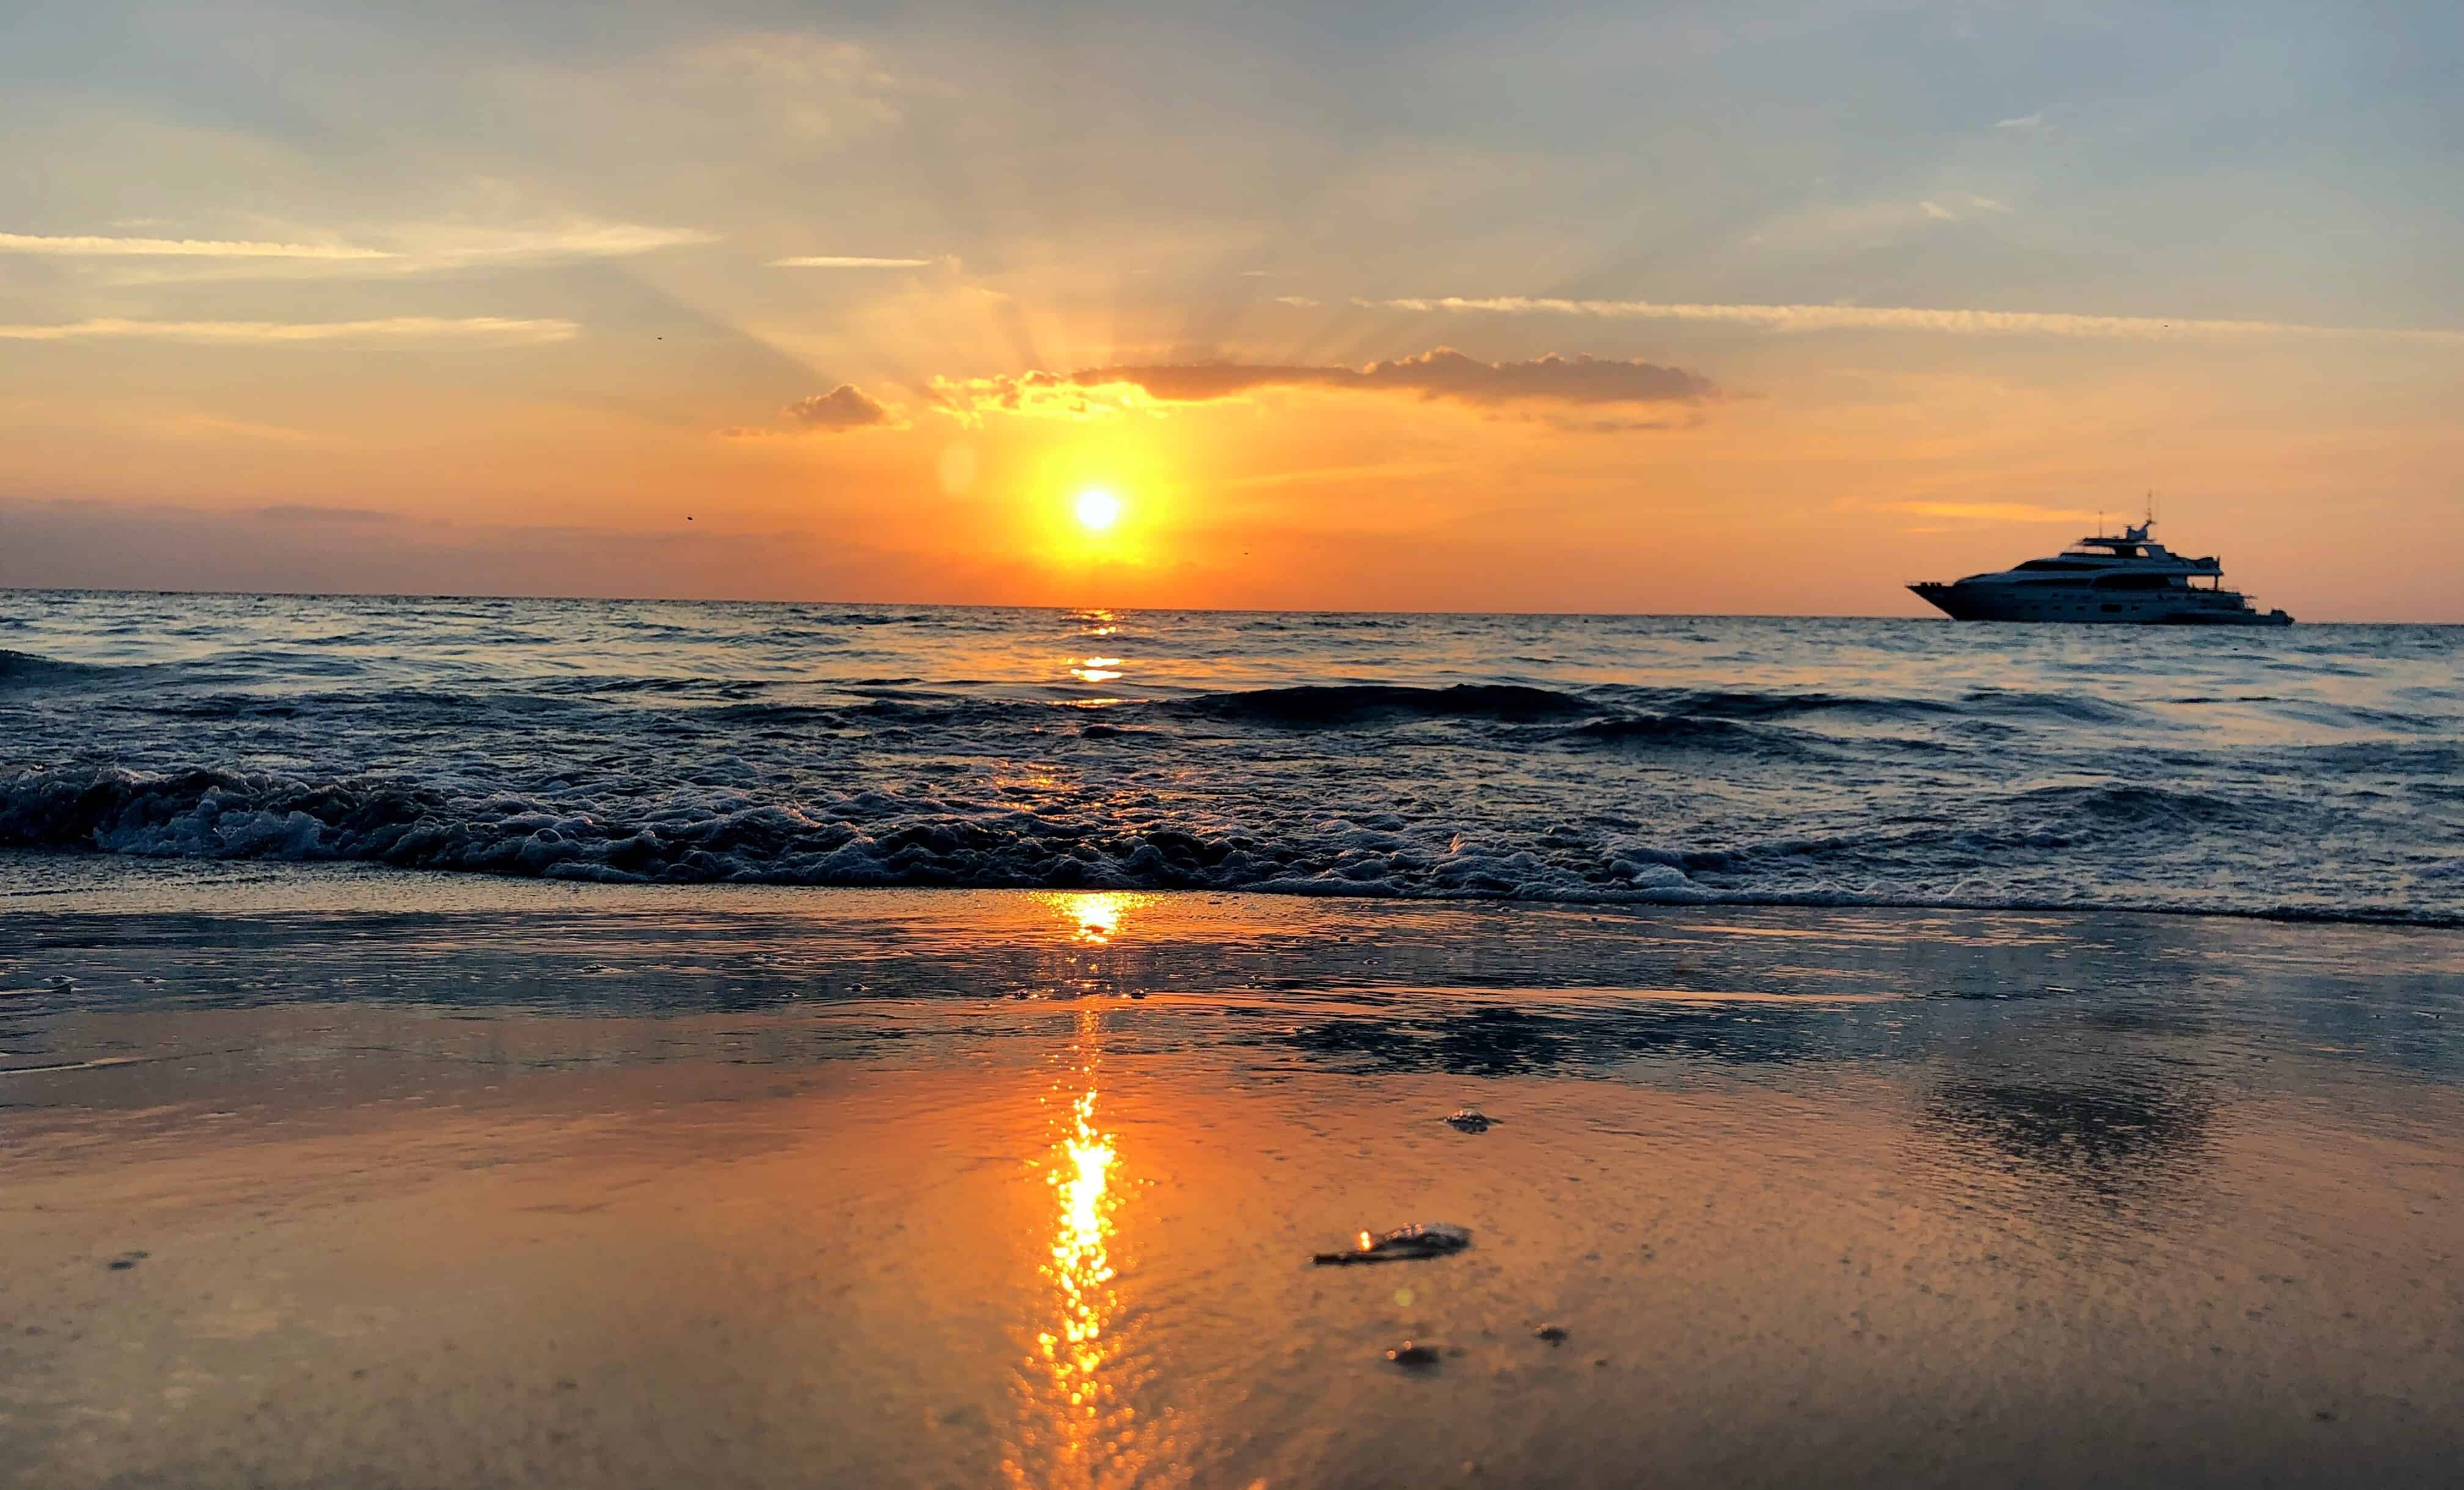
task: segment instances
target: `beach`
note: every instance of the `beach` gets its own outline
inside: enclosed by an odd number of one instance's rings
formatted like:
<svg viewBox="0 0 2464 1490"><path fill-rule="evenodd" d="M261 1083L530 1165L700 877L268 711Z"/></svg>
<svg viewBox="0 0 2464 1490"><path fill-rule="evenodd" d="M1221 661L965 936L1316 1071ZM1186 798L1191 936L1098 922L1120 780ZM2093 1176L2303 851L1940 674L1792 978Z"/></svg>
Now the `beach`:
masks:
<svg viewBox="0 0 2464 1490"><path fill-rule="evenodd" d="M1780 0L1524 6L129 4L13 5L0 35L0 1490L1936 1490L2464 1486L2464 4L2181 7Z"/></svg>
<svg viewBox="0 0 2464 1490"><path fill-rule="evenodd" d="M2171 915L1833 908L1454 906L1227 894L575 886L321 866L153 864L24 853L0 862L8 1249L0 1264L0 1460L25 1485L259 1484L1563 1484L2444 1482L2464 1442L2450 1409L2464 1388L2463 939L2454 931ZM1463 1252L1370 1266L1314 1266L1311 1257L1416 1221L1467 1227Z"/></svg>

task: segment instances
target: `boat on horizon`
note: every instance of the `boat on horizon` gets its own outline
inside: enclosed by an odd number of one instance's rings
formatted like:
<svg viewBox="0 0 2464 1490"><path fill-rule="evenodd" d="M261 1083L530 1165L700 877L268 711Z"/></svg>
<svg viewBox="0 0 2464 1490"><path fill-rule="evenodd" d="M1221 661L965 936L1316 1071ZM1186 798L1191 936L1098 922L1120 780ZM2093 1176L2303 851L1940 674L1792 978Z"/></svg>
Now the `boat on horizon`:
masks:
<svg viewBox="0 0 2464 1490"><path fill-rule="evenodd" d="M2116 536L2096 535L2081 538L2057 556L2029 559L2008 570L1972 575L1949 583L1923 581L1907 588L1956 620L2095 624L2284 626L2295 619L2282 609L2259 612L2241 592L2222 588L2219 559L2176 555L2149 537L2153 517Z"/></svg>

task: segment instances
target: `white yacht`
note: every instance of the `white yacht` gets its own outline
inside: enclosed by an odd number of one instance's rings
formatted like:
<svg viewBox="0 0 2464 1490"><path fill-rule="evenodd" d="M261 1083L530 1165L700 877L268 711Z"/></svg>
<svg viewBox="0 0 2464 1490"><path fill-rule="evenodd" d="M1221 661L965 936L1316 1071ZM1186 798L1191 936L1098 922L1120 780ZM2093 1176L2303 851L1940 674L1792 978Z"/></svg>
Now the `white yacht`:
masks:
<svg viewBox="0 0 2464 1490"><path fill-rule="evenodd" d="M2289 625L2294 619L2281 608L2259 613L2240 592L2222 589L2218 559L2176 556L2148 537L2153 520L2126 528L2120 537L2096 536L2082 538L2058 556L2027 560L2009 570L1969 576L1951 583L1918 582L1908 588L1956 620L2051 622L2154 624Z"/></svg>

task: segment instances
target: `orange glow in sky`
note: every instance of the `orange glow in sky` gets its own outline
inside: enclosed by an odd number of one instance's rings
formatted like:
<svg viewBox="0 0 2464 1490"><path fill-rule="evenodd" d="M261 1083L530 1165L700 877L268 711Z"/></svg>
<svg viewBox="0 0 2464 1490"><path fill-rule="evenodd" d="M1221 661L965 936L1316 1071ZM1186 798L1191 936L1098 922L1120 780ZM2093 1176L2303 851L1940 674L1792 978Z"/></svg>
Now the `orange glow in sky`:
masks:
<svg viewBox="0 0 2464 1490"><path fill-rule="evenodd" d="M1901 7L1727 5L1688 21L1611 7L1525 28L1472 10L1394 35L1375 14L1332 32L1258 13L1240 46L1149 6L1070 28L988 8L958 32L900 14L753 27L674 11L594 31L365 8L236 49L211 5L130 20L107 0L27 39L13 142L43 169L0 182L0 585L605 595L1137 606L1929 615L1901 585L2047 554L2155 490L2166 538L2306 619L2464 619L2464 434L2450 406L2464 373L2464 219L2431 209L2457 172L2437 44L2295 9L2251 17L2239 55L2277 59L2262 78L2234 72L2209 31L2150 7L2054 21L2010 7L1938 29ZM135 28L151 39L126 78L86 65ZM1095 109L1072 78L1136 77ZM2245 128L2255 87L2276 123Z"/></svg>

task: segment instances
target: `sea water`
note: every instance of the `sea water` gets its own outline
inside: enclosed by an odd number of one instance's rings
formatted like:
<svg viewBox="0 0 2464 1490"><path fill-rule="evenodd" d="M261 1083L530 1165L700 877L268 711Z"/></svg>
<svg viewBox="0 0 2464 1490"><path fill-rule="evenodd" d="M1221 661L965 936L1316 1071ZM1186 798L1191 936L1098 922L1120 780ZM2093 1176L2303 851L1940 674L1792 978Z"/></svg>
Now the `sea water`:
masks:
<svg viewBox="0 0 2464 1490"><path fill-rule="evenodd" d="M2464 925L2464 630L2409 625L2211 630L1836 619L1232 613L541 600L216 596L0 591L0 847L138 856L324 861L589 881L1229 889L1325 895L1623 902L2142 909Z"/></svg>

